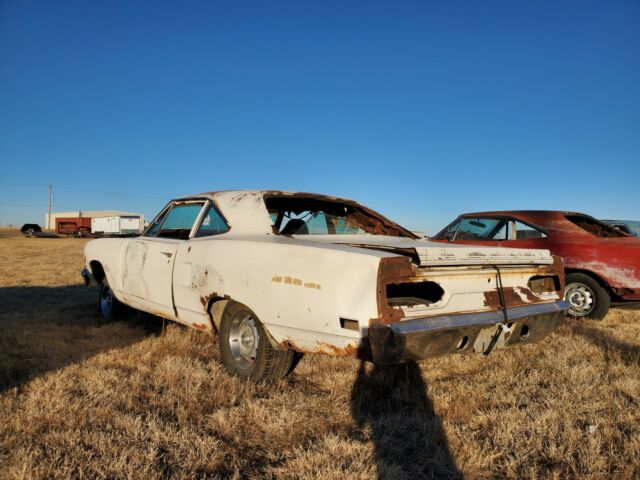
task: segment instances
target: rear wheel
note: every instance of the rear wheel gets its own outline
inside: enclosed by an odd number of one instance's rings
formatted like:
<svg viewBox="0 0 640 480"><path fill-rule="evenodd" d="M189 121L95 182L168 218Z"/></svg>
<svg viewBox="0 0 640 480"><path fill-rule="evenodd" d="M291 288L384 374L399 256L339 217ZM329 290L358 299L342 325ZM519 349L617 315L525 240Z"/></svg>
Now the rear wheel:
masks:
<svg viewBox="0 0 640 480"><path fill-rule="evenodd" d="M226 307L222 315L218 339L222 363L229 372L242 378L258 381L274 381L282 378L292 371L295 365L296 355L294 351L286 350L277 350L272 347L263 326L255 314L248 307L231 301Z"/></svg>
<svg viewBox="0 0 640 480"><path fill-rule="evenodd" d="M569 315L576 318L587 318L597 320L604 318L610 307L611 299L607 291L593 278L588 275L580 273L571 273L566 276L565 299L570 303Z"/></svg>

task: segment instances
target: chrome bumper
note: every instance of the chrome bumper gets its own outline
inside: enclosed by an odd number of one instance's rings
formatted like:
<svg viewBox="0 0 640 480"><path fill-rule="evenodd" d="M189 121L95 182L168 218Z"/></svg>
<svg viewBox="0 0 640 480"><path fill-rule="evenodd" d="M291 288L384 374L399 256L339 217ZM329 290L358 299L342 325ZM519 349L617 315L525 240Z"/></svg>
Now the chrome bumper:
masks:
<svg viewBox="0 0 640 480"><path fill-rule="evenodd" d="M542 339L559 326L565 311L569 308L568 302L562 300L556 302L508 308L506 312L502 310L464 314L447 315L432 317L424 317L392 323L374 324L370 326L368 335L372 361L381 364L398 363L408 361L421 360L451 353L480 352L488 354L494 348L500 348L517 344L537 342Z"/></svg>

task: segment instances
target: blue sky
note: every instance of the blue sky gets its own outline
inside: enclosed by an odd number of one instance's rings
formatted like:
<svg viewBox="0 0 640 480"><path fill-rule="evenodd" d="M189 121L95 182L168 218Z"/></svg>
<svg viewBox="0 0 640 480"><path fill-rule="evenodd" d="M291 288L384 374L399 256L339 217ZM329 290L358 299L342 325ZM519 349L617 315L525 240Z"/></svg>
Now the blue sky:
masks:
<svg viewBox="0 0 640 480"><path fill-rule="evenodd" d="M47 201L47 184L54 184L56 209L120 209L153 215L170 197L207 190L271 188L329 193L357 199L413 229L434 233L460 212L490 209L571 209L603 217L640 219L640 3L636 1L462 2L346 2L342 1L248 2L40 2L0 0L0 223L43 222Z"/></svg>

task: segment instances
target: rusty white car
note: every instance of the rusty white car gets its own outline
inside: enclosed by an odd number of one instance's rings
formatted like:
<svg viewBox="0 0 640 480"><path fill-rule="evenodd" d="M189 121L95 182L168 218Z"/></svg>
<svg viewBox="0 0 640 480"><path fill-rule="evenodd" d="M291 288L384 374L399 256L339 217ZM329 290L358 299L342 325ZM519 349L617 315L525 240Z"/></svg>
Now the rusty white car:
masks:
<svg viewBox="0 0 640 480"><path fill-rule="evenodd" d="M100 284L99 309L105 320L113 319L122 304L199 329L217 333L221 360L228 371L244 378L273 380L291 372L302 352L357 356L380 364L419 360L450 353L477 352L541 340L559 324L568 305L563 299L563 261L542 250L432 244L357 202L323 195L269 191L223 191L194 195L169 201L140 237L96 239L85 245L86 266L82 273L87 285Z"/></svg>

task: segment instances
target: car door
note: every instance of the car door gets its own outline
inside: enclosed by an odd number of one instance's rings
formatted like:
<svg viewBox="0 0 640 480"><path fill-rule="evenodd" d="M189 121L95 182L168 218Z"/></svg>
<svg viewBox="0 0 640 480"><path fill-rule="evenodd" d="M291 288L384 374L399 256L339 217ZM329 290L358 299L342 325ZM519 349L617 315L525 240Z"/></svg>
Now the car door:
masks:
<svg viewBox="0 0 640 480"><path fill-rule="evenodd" d="M177 318L173 300L173 275L176 253L180 244L188 240L192 229L204 205L204 201L171 202L152 223L142 236L135 239L127 244L122 255L122 276L123 296L126 303L145 311L172 319Z"/></svg>
<svg viewBox="0 0 640 480"><path fill-rule="evenodd" d="M216 291L221 296L224 292L224 280L218 271L216 263L218 256L216 238L228 232L230 228L226 220L213 202L209 201L205 207L197 226L194 230L189 241L179 246L176 256L174 271L174 299L178 320L183 323L191 325L197 328L206 328L209 323L206 301L206 297Z"/></svg>

